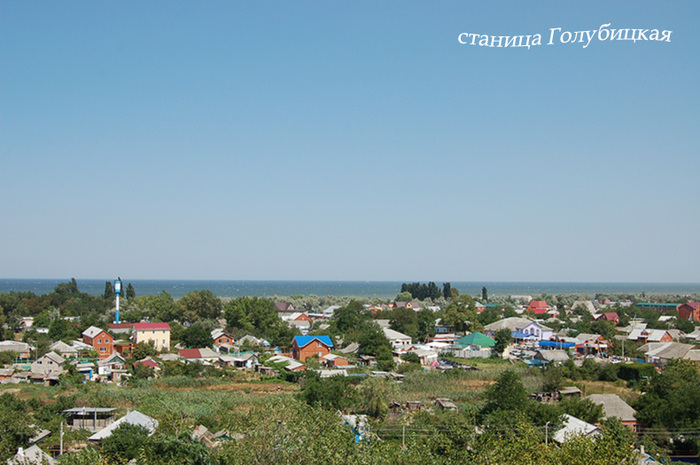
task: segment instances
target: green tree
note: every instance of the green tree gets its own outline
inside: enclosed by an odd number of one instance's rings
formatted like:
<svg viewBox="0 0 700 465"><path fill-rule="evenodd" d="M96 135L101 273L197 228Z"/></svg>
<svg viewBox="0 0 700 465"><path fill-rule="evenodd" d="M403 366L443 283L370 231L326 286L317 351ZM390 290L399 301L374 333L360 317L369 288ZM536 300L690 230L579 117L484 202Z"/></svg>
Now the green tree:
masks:
<svg viewBox="0 0 700 465"><path fill-rule="evenodd" d="M448 300L452 298L452 292L451 283L447 282L448 283L443 283L443 296L445 300Z"/></svg>
<svg viewBox="0 0 700 465"><path fill-rule="evenodd" d="M468 330L475 321L476 323L477 313L475 303L471 297L467 295L463 295L458 297L454 297L450 303L445 308L441 310L440 314L443 324L454 327L458 331L462 332Z"/></svg>
<svg viewBox="0 0 700 465"><path fill-rule="evenodd" d="M502 328L495 333L494 338L496 343L493 349L496 354L502 355L505 350L508 346L512 340L511 330L507 328Z"/></svg>
<svg viewBox="0 0 700 465"><path fill-rule="evenodd" d="M381 348L386 348L391 354L391 346L390 342L385 335L383 331L376 323L372 322L363 326L358 336L358 342L360 346L360 352L363 354L376 356Z"/></svg>
<svg viewBox="0 0 700 465"><path fill-rule="evenodd" d="M188 322L193 323L201 319L216 319L221 315L223 306L222 301L209 290L195 290L183 296L178 302L183 314L183 320Z"/></svg>
<svg viewBox="0 0 700 465"><path fill-rule="evenodd" d="M390 328L394 330L410 336L413 338L418 338L420 334L418 326L418 320L417 313L413 310L409 308L395 308L391 314L390 323Z"/></svg>
<svg viewBox="0 0 700 465"><path fill-rule="evenodd" d="M136 296L135 290L131 283L128 283L126 290L126 298L130 300L135 298Z"/></svg>
<svg viewBox="0 0 700 465"><path fill-rule="evenodd" d="M151 356L149 357L156 356L157 352L153 344L144 342L140 342L135 345L131 352L132 359L137 360L141 360L145 358Z"/></svg>
<svg viewBox="0 0 700 465"><path fill-rule="evenodd" d="M407 291L403 291L405 292L400 292L396 297L395 301L399 302L403 302L412 301L413 297L411 293Z"/></svg>
<svg viewBox="0 0 700 465"><path fill-rule="evenodd" d="M151 295L144 296L133 299L136 306L141 309L149 312L152 318L160 321L171 322L181 318L179 306L167 292L163 291L159 295L155 296Z"/></svg>
<svg viewBox="0 0 700 465"><path fill-rule="evenodd" d="M105 287L103 295L103 299L109 302L113 301L115 297L115 293L113 285L110 281L106 281L105 283Z"/></svg>
<svg viewBox="0 0 700 465"><path fill-rule="evenodd" d="M185 330L184 334L181 336L180 341L188 348L202 348L211 347L213 344L213 340L210 331L205 328L199 321Z"/></svg>
<svg viewBox="0 0 700 465"><path fill-rule="evenodd" d="M673 359L668 362L661 373L651 378L647 384L645 392L632 406L637 410L636 418L642 423L644 430L662 429L667 431L666 440L672 439L675 446L688 440L682 432L700 429L700 373L691 360ZM692 453L697 454L700 447L696 437L692 449ZM653 438L660 443L664 441L664 436L658 434Z"/></svg>
<svg viewBox="0 0 700 465"><path fill-rule="evenodd" d="M140 451L147 440L149 433L147 429L141 426L123 423L108 437L104 439L100 442L100 447L104 455L116 463L125 463L137 457Z"/></svg>
<svg viewBox="0 0 700 465"><path fill-rule="evenodd" d="M334 376L323 379L314 371L308 370L305 377L305 381L299 396L303 401L312 406L317 406L335 411L344 409L351 404L350 391L348 388L349 382L349 378L342 376Z"/></svg>
<svg viewBox="0 0 700 465"><path fill-rule="evenodd" d="M275 345L288 346L294 335L298 333L285 322L280 319L276 308L273 302L267 299L255 297L242 297L230 300L224 307L224 314L227 321L227 326L242 335L250 334L256 337L266 339Z"/></svg>
<svg viewBox="0 0 700 465"><path fill-rule="evenodd" d="M486 414L494 412L498 410L515 411L522 411L528 399L527 392L519 375L514 370L506 370L497 378L496 383L489 388L486 393L487 402L482 412Z"/></svg>
<svg viewBox="0 0 700 465"><path fill-rule="evenodd" d="M5 393L0 396L0 460L3 462L14 455L19 447L27 447L29 440L34 436L34 431L30 425L31 418L28 414L26 404L14 395Z"/></svg>
<svg viewBox="0 0 700 465"><path fill-rule="evenodd" d="M481 291L482 299L484 302L488 301L488 291L486 287L482 287L482 293Z"/></svg>

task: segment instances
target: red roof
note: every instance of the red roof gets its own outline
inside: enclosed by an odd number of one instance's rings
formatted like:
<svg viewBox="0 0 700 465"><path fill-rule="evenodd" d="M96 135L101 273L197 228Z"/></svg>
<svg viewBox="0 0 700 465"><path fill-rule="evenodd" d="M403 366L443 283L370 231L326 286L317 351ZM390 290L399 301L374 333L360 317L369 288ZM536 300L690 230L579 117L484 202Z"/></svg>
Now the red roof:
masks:
<svg viewBox="0 0 700 465"><path fill-rule="evenodd" d="M686 305L687 305L694 309L699 309L700 307L700 302L687 302Z"/></svg>
<svg viewBox="0 0 700 465"><path fill-rule="evenodd" d="M619 319L619 315L615 312L608 312L603 314L604 319L608 321L612 321L618 319Z"/></svg>
<svg viewBox="0 0 700 465"><path fill-rule="evenodd" d="M546 313L550 308L546 302L547 301L531 301L529 305L528 306L527 310L532 311L533 311L537 314L539 314Z"/></svg>
<svg viewBox="0 0 700 465"><path fill-rule="evenodd" d="M135 364L139 364L143 366L154 368L159 368L158 364L153 360L141 360L143 361L139 361L135 362Z"/></svg>
<svg viewBox="0 0 700 465"><path fill-rule="evenodd" d="M179 349L179 355L184 358L187 359L192 359L201 358L201 354L199 350L200 349Z"/></svg>
<svg viewBox="0 0 700 465"><path fill-rule="evenodd" d="M171 329L168 323L134 323L133 326L135 330L169 330Z"/></svg>
<svg viewBox="0 0 700 465"><path fill-rule="evenodd" d="M129 329L133 327L135 323L109 323L107 326L111 329Z"/></svg>

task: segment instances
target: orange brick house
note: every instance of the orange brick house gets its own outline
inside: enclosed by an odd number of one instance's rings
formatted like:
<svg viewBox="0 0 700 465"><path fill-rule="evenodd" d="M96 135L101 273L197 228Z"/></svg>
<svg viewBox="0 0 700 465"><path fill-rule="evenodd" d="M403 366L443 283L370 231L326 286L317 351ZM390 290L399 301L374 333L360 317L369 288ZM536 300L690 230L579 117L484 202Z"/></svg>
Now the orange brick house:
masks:
<svg viewBox="0 0 700 465"><path fill-rule="evenodd" d="M99 355L99 359L102 360L111 356L114 350L114 338L104 330L93 326L91 326L82 333L82 339L84 343L92 346L96 350Z"/></svg>
<svg viewBox="0 0 700 465"><path fill-rule="evenodd" d="M333 344L329 336L295 336L292 342L292 350L291 350L293 358L302 362L306 361L309 358L315 356L321 358L330 353Z"/></svg>
<svg viewBox="0 0 700 465"><path fill-rule="evenodd" d="M700 322L700 302L688 302L678 306L678 316L679 318L692 320Z"/></svg>

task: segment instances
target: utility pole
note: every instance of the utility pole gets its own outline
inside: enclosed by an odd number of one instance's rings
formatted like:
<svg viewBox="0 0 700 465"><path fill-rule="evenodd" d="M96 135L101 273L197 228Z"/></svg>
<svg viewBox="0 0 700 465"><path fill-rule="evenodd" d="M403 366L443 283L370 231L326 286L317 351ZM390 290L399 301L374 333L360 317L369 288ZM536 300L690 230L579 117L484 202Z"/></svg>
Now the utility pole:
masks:
<svg viewBox="0 0 700 465"><path fill-rule="evenodd" d="M545 444L548 445L548 427L550 424L549 420L548 422L546 422L545 428L546 436L545 440Z"/></svg>
<svg viewBox="0 0 700 465"><path fill-rule="evenodd" d="M63 421L61 421L60 426L60 439L59 456L62 456L63 454L63 439L64 435L63 428Z"/></svg>

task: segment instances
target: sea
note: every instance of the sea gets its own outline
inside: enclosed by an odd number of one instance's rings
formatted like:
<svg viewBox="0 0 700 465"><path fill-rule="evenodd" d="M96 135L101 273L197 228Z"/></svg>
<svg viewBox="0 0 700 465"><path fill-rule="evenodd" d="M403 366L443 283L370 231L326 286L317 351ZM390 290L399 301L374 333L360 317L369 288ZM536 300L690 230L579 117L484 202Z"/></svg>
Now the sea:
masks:
<svg viewBox="0 0 700 465"><path fill-rule="evenodd" d="M384 299L394 298L400 291L402 282L398 281L287 281L262 280L155 280L122 278L124 288L131 282L137 296L148 295L157 295L164 291L177 299L194 290L209 290L218 296L232 298L246 296L270 297L299 295L336 296L348 296ZM481 295L482 287L486 287L490 296L508 295L569 294L594 295L598 293L605 294L660 294L689 295L700 293L700 283L617 283L569 282L451 282L451 286L462 294ZM71 281L69 279L0 279L0 292L32 292L37 295L50 294L59 283ZM114 281L107 279L76 279L80 291L95 295L103 294L106 281ZM435 282L441 290L443 282Z"/></svg>

